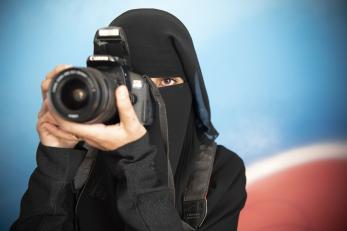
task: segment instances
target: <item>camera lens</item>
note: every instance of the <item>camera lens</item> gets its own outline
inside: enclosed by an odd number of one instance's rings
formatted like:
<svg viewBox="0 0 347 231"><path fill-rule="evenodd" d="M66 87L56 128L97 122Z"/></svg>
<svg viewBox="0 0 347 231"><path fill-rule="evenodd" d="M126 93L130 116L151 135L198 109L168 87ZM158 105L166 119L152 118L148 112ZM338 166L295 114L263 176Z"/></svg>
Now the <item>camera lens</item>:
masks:
<svg viewBox="0 0 347 231"><path fill-rule="evenodd" d="M115 68L112 75L107 73L94 68L77 68L73 67L65 70L58 74L53 80L49 90L49 98L54 110L64 118L71 121L83 123L95 123L106 122L118 119L116 107L114 105L115 100L114 91L117 85L117 80L122 73Z"/></svg>
<svg viewBox="0 0 347 231"><path fill-rule="evenodd" d="M88 91L87 86L84 82L79 79L72 79L72 80L62 86L62 91L61 98L62 102L68 109L73 110L77 110L81 109L87 105L88 99Z"/></svg>

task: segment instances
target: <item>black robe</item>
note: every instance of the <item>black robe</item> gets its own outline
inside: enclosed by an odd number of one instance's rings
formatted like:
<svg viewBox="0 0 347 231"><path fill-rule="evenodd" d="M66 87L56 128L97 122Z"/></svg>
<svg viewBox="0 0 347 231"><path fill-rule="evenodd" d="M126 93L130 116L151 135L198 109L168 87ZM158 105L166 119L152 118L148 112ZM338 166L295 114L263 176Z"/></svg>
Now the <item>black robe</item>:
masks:
<svg viewBox="0 0 347 231"><path fill-rule="evenodd" d="M73 189L72 181L78 166L81 162L86 151L49 147L39 144L37 151L37 167L30 178L29 186L22 199L21 203L20 216L11 227L11 231L41 231L76 230L77 223L80 231L115 230L131 230L135 231L150 230L183 231L180 219L182 210L176 210L167 196L167 187L159 181L153 166L153 159L157 149L150 144L147 132L143 137L136 141L128 144L115 151L109 152L100 151L88 181L79 201L75 215L76 193ZM239 214L245 203L246 197L245 185L246 181L244 164L238 155L221 145L218 145L209 190L207 197L208 205L207 217L199 230L214 231L226 231L237 230L237 226ZM177 199L182 197L182 190L176 188ZM132 164L125 160L135 159ZM177 174L175 180L180 181ZM123 159L123 164L118 163ZM137 173L132 173L135 168Z"/></svg>

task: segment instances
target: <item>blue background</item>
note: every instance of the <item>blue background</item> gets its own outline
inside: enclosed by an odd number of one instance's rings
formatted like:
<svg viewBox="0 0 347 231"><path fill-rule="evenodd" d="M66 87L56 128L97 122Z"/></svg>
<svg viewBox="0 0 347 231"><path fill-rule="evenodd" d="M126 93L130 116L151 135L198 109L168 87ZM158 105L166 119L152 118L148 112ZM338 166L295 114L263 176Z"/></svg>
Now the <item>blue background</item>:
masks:
<svg viewBox="0 0 347 231"><path fill-rule="evenodd" d="M1 1L0 10L1 35L0 40L0 71L1 129L0 186L0 230L6 230L18 215L20 200L27 187L28 179L35 166L35 153L39 140L36 131L37 114L41 106L40 85L46 74L56 65L62 63L84 66L86 57L92 53L92 40L96 30L106 25L119 14L131 8L150 7L166 10L177 16L187 27L191 33L200 62L209 95L213 122L220 134L217 141L240 155L247 165L282 151L296 147L325 142L345 141L347 137L347 103L346 99L347 48L346 5L343 1L313 0L292 1L288 0L259 0L247 1L237 0L207 1L164 1L160 0L134 1L105 0L93 1L86 0L28 1Z"/></svg>

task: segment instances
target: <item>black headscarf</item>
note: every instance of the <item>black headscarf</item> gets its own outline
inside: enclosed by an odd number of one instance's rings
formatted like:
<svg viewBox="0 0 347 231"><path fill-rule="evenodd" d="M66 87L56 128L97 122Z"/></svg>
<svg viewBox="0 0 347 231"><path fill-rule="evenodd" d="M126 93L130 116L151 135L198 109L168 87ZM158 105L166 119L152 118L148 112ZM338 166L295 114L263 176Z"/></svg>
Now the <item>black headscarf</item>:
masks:
<svg viewBox="0 0 347 231"><path fill-rule="evenodd" d="M201 142L206 142L214 140L218 135L210 120L210 110L208 98L199 64L192 40L188 31L182 22L170 13L156 9L134 9L125 12L112 21L110 26L115 26L122 27L127 37L130 53L130 60L132 71L152 77L175 77L179 76L183 78L185 83L166 87L158 88L166 104L169 135L170 159L172 170L176 178L183 172L177 169L180 161L183 163L179 165L180 170L185 163L189 160L189 153L193 152ZM158 153L164 153L164 149L160 136L160 130L157 118L154 124L150 129L150 135L152 143L156 145L158 149ZM157 155L158 170L161 176L166 175L167 170L162 163L166 163L164 154ZM156 113L159 113L158 108Z"/></svg>

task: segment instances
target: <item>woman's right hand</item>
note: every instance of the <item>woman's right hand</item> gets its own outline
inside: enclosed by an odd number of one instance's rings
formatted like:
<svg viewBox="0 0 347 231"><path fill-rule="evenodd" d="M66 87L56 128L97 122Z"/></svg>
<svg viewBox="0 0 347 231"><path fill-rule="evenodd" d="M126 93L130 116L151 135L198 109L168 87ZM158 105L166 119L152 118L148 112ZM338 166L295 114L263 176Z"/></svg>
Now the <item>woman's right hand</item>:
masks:
<svg viewBox="0 0 347 231"><path fill-rule="evenodd" d="M42 98L43 100L41 109L38 115L38 119L36 127L37 132L38 132L41 143L46 146L64 148L73 148L79 141L78 137L73 134L60 129L50 111L48 105L48 98L46 97L48 88L53 78L60 72L72 66L70 65L57 65L52 71L47 74L45 79L41 83Z"/></svg>

